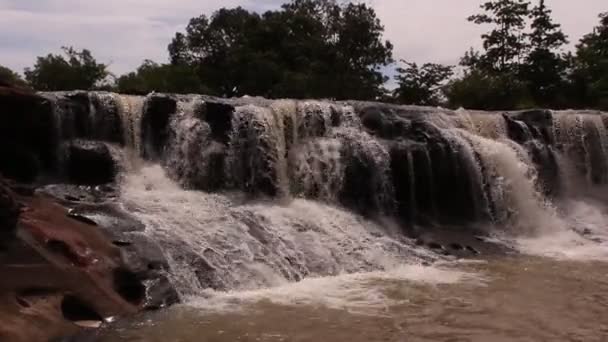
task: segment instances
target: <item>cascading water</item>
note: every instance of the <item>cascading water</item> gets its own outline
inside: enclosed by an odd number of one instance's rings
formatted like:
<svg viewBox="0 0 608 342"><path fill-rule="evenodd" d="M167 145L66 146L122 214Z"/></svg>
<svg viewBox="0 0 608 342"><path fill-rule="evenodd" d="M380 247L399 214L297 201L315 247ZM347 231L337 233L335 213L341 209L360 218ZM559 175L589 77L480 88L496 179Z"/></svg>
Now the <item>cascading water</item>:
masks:
<svg viewBox="0 0 608 342"><path fill-rule="evenodd" d="M403 233L424 232L426 227L449 230L456 226L471 233L494 236L526 252L568 256L603 257L607 232L595 221L585 224L585 213L595 217L606 214L587 199L588 195L601 202L595 189L608 183L608 139L605 114L537 111L494 113L401 107L369 103L339 103L285 100L273 101L255 98L226 100L197 96L173 96L154 94L146 98L94 92L86 97L69 95L87 103L88 112L79 107L68 107L60 98L56 103L61 138L66 139L92 134L91 138L124 145L135 153L126 157L131 163L121 178L121 203L147 226L145 233L159 243L170 264L171 277L182 296L198 296L206 289L252 289L327 275L389 269L404 262L416 263L444 258L417 245ZM86 131L102 118L120 128ZM561 187L579 180L585 187ZM132 161L144 156L146 165Z"/></svg>
<svg viewBox="0 0 608 342"><path fill-rule="evenodd" d="M125 145L138 154L142 151L142 147L141 139L142 135L141 129L143 123L141 122L145 103L145 98L140 96L116 95L118 97L119 109L119 113L121 120L123 131L123 138Z"/></svg>

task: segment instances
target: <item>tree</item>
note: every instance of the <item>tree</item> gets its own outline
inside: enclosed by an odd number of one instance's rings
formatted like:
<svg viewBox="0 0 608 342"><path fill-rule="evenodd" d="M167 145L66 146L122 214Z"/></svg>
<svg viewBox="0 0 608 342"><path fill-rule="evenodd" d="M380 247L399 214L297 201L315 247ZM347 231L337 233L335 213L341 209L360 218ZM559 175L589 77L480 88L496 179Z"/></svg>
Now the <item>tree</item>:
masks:
<svg viewBox="0 0 608 342"><path fill-rule="evenodd" d="M481 8L485 13L470 16L468 20L476 24L492 24L496 26L489 32L482 35L483 43L485 54L481 55L478 65L486 70L500 72L516 72L519 65L520 59L526 48L525 40L523 38L523 31L526 26L526 18L529 13L529 3L524 0L494 0L482 4Z"/></svg>
<svg viewBox="0 0 608 342"><path fill-rule="evenodd" d="M337 30L330 37L335 37L337 43L333 44L330 38L331 51L337 55L337 61L333 64L341 67L333 69L333 77L338 81L335 86L333 97L340 99L375 99L383 93L382 85L388 80L379 69L393 62L392 55L393 45L388 41L382 41L382 35L384 28L372 8L362 3L355 4L349 3L343 8L336 24Z"/></svg>
<svg viewBox="0 0 608 342"><path fill-rule="evenodd" d="M258 30L259 16L239 7L234 9L227 9L223 8L213 14L210 19L204 15L191 19L186 29L186 34L177 33L169 47L171 61L174 65L187 64L198 70L200 78L210 85L215 94L226 96L245 95L239 86L243 78L239 76L244 72L245 54L248 50L250 34L254 34Z"/></svg>
<svg viewBox="0 0 608 342"><path fill-rule="evenodd" d="M526 81L521 79L522 61L529 47L525 38L526 19L529 14L529 3L525 0L496 0L486 2L480 6L484 13L471 16L467 20L476 24L490 24L494 26L489 32L482 35L484 52L476 51L472 49L467 52L459 63L466 68L461 78L451 81L445 92L451 107L464 107L474 109L507 109L527 107L534 105L528 93Z"/></svg>
<svg viewBox="0 0 608 342"><path fill-rule="evenodd" d="M453 80L444 88L445 94L448 99L448 103L451 108L462 108L489 110L498 110L521 109L532 107L533 103L525 83L512 73L488 73L478 69L474 69L465 72L463 77Z"/></svg>
<svg viewBox="0 0 608 342"><path fill-rule="evenodd" d="M380 69L392 61L392 44L382 40L383 28L373 9L364 4L347 4L341 7L333 0L293 0L276 11L269 11L261 15L239 8L218 10L209 19L204 15L191 20L185 33L177 33L169 47L172 65L185 64L197 69L200 78L215 94L228 96L255 95L270 97L312 97L373 99L382 92L381 86L386 80Z"/></svg>
<svg viewBox="0 0 608 342"><path fill-rule="evenodd" d="M441 103L441 90L446 81L453 75L453 67L439 64L430 63L426 63L419 67L416 63L412 63L403 61L407 68L397 68L398 75L394 77L398 83L398 87L394 92L394 97L397 102L408 104L437 106Z"/></svg>
<svg viewBox="0 0 608 342"><path fill-rule="evenodd" d="M571 97L577 102L578 106L592 107L608 109L608 12L600 14L600 24L594 28L593 32L585 35L577 46L576 54L573 58L573 69L570 77L571 83Z"/></svg>
<svg viewBox="0 0 608 342"><path fill-rule="evenodd" d="M49 54L44 57L38 57L33 69L25 68L25 75L26 79L36 90L47 91L72 90L76 89L85 90L89 90L94 88L107 78L110 74L107 69L107 65L97 62L89 50L77 51L71 47L62 47L63 55L59 55Z"/></svg>
<svg viewBox="0 0 608 342"><path fill-rule="evenodd" d="M557 102L558 94L564 85L565 74L567 66L567 61L556 51L569 42L566 36L561 30L559 24L553 23L551 16L551 10L546 7L544 0L539 0L538 4L532 11L530 16L532 20L531 28L532 32L527 35L529 39L531 51L526 57L524 66L522 68L522 76L528 83L531 95L533 96L536 103L542 105L551 105Z"/></svg>
<svg viewBox="0 0 608 342"><path fill-rule="evenodd" d="M209 90L201 84L200 80L192 69L187 65L180 64L176 65L166 64L158 64L150 60L146 60L138 68L136 72L129 73L118 78L117 83L117 89L120 93L139 94L147 94L154 91L158 92L177 93L205 93Z"/></svg>
<svg viewBox="0 0 608 342"><path fill-rule="evenodd" d="M10 69L6 67L0 65L0 86L9 86L28 87L27 83L22 79L20 75L14 72Z"/></svg>

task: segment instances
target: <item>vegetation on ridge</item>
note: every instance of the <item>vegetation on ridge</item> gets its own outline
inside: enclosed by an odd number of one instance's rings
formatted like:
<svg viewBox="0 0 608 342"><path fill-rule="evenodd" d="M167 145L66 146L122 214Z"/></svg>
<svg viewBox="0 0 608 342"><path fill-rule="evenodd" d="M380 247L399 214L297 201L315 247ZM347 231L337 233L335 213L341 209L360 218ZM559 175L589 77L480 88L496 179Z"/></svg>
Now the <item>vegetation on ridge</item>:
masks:
<svg viewBox="0 0 608 342"><path fill-rule="evenodd" d="M144 94L152 91L183 93L205 93L222 96L252 95L269 97L353 99L390 101L398 103L486 109L528 108L533 107L608 109L608 13L600 14L598 25L580 40L574 52L566 52L563 47L569 42L544 0L535 0L534 6L529 0L492 0L481 4L481 13L468 17L470 22L491 27L481 37L484 47L479 51L471 49L464 54L458 67L430 63L418 64L402 60L396 68L396 88L390 92L386 87L387 78L385 71L394 64L391 43L383 38L384 28L373 8L363 3L341 3L335 0L292 0L277 10L257 13L240 8L222 8L209 16L204 14L191 19L184 32L177 32L168 47L169 63L160 64L147 60L135 71L116 78L109 73L107 65L96 61L90 51L63 47L63 54L38 57L35 66L24 71L29 86L39 90L110 89L126 93ZM0 66L0 82L26 84L18 75Z"/></svg>

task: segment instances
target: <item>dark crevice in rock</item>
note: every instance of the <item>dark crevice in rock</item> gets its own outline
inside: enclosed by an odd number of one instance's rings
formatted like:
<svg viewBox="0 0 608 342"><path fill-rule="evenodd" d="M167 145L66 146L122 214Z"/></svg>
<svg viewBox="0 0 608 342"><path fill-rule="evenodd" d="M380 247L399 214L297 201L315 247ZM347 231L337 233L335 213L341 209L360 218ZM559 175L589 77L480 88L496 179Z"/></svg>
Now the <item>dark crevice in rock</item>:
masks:
<svg viewBox="0 0 608 342"><path fill-rule="evenodd" d="M128 241L115 240L111 242L116 246L120 247L124 247L131 246L132 244L132 243Z"/></svg>
<svg viewBox="0 0 608 342"><path fill-rule="evenodd" d="M176 112L177 106L177 101L170 96L161 94L154 94L147 98L141 122L142 127L141 136L143 143L143 158L150 160L157 159L162 156L169 137L169 125L171 116Z"/></svg>
<svg viewBox="0 0 608 342"><path fill-rule="evenodd" d="M113 271L113 282L115 291L119 294L128 302L138 305L144 300L146 292L146 288L138 278L136 274L126 269L122 268L118 268Z"/></svg>
<svg viewBox="0 0 608 342"><path fill-rule="evenodd" d="M61 305L61 310L62 314L65 319L73 322L80 321L103 321L103 317L100 315L92 308L86 303L77 297L72 295L68 295L63 298Z"/></svg>
<svg viewBox="0 0 608 342"><path fill-rule="evenodd" d="M69 143L66 147L66 154L67 161L65 166L68 178L75 184L92 185L98 185L113 182L117 171L117 162L113 157L109 149L104 143L95 141L76 140Z"/></svg>
<svg viewBox="0 0 608 342"><path fill-rule="evenodd" d="M75 265L80 266L84 266L86 263L70 245L63 241L54 239L51 239L46 242L46 246L48 250L65 258Z"/></svg>

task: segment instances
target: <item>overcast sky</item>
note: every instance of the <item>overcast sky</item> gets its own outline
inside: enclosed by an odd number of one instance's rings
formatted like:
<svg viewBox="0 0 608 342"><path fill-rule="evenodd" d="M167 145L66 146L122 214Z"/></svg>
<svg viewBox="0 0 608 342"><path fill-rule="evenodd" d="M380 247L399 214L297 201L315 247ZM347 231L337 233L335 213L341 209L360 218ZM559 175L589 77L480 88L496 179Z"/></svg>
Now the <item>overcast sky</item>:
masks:
<svg viewBox="0 0 608 342"><path fill-rule="evenodd" d="M276 8L284 1L278 0L0 0L0 64L21 72L24 67L33 65L36 56L58 51L60 46L67 45L90 49L98 60L109 64L112 72L119 74L135 69L146 57L162 63L168 60L166 46L176 31L182 31L190 18L204 13L209 14L221 7L242 6L250 10L261 11ZM393 42L395 58L421 62L457 63L458 59L470 46L480 46L479 35L485 28L466 22L466 17L477 12L482 0L367 0L376 10L385 27L385 37ZM608 0L546 0L547 4L554 10L554 16L574 43L583 35L589 32L599 22L597 17L600 12L608 11Z"/></svg>

